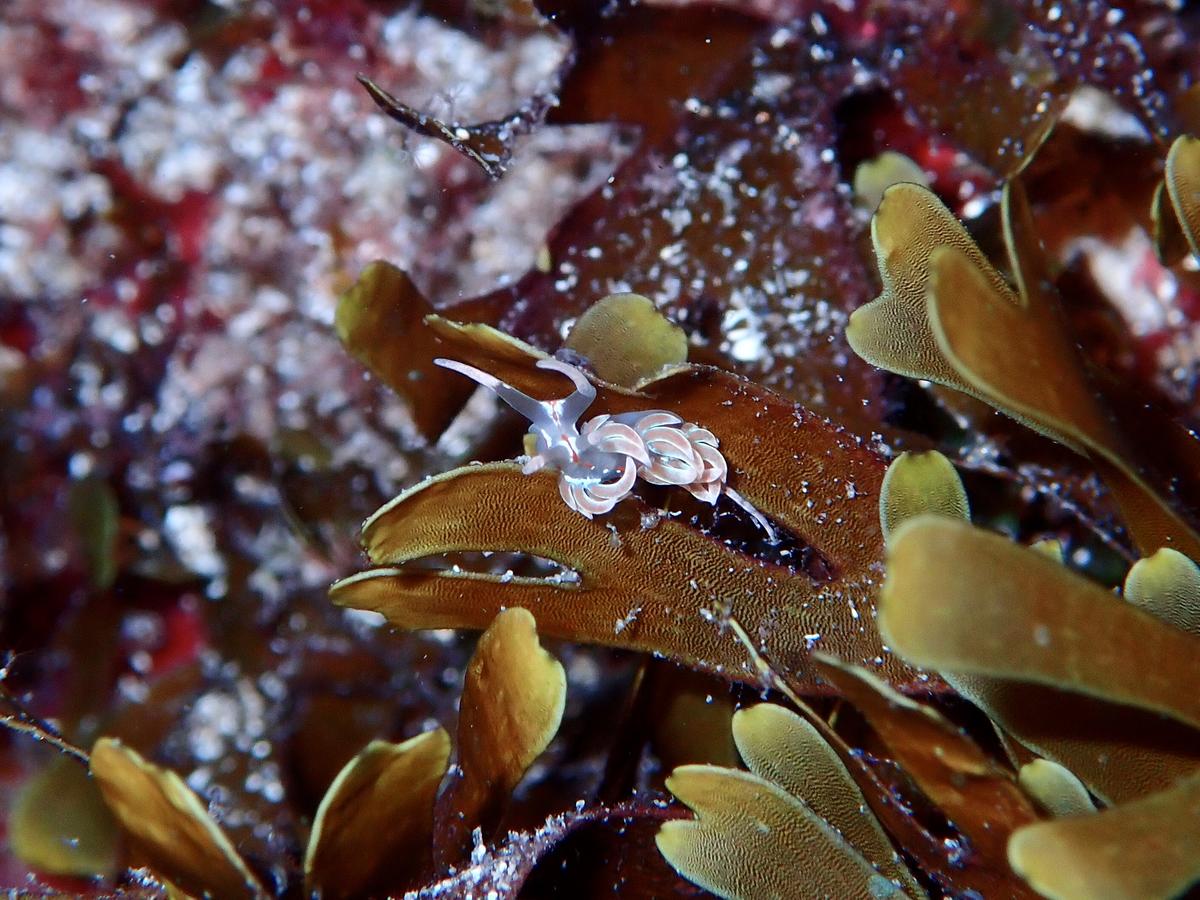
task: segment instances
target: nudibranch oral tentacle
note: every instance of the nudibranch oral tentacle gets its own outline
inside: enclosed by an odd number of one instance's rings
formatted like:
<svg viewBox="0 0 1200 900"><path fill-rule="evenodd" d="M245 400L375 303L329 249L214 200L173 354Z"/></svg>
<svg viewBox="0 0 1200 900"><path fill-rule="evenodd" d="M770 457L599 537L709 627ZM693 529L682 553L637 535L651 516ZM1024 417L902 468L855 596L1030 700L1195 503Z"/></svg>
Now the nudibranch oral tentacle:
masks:
<svg viewBox="0 0 1200 900"><path fill-rule="evenodd" d="M559 372L569 378L575 386L575 391L560 401L561 416L565 420L576 422L596 398L596 388L589 382L583 372L571 365L552 358L540 359L536 364L538 368Z"/></svg>
<svg viewBox="0 0 1200 900"><path fill-rule="evenodd" d="M444 358L438 358L433 361L438 365L464 375L490 390L517 412L531 421L542 414L543 404L488 373L468 364Z"/></svg>
<svg viewBox="0 0 1200 900"><path fill-rule="evenodd" d="M726 484L728 465L719 450L719 440L711 431L664 410L648 410L610 415L600 414L579 425L579 419L596 399L596 390L581 370L561 360L550 358L538 360L537 367L558 372L570 380L575 388L567 397L546 401L534 399L490 374L465 363L439 358L434 363L466 376L489 389L530 422L533 450L521 471L528 475L547 467L559 471L559 491L564 503L588 518L609 512L631 492L638 477L651 484L682 487L703 503L715 504L723 492L747 513L773 542L776 538L771 524L758 510Z"/></svg>

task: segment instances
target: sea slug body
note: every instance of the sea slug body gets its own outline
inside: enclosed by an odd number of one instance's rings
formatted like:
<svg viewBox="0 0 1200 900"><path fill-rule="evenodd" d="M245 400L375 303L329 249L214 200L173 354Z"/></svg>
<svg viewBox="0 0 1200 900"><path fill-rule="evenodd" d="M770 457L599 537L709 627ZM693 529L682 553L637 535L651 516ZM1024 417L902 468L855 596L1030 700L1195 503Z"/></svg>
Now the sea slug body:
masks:
<svg viewBox="0 0 1200 900"><path fill-rule="evenodd" d="M719 449L719 440L711 431L664 410L644 410L614 415L602 414L578 423L596 397L596 390L579 368L549 357L538 361L537 367L559 372L570 379L576 389L563 399L538 401L486 372L456 360L436 359L437 364L466 376L491 390L531 423L532 451L522 469L527 475L547 467L559 471L559 492L566 504L588 518L609 512L631 492L638 477L651 484L682 487L703 503L715 504L723 492L739 505L773 538L774 532L766 518L726 484L728 466Z"/></svg>

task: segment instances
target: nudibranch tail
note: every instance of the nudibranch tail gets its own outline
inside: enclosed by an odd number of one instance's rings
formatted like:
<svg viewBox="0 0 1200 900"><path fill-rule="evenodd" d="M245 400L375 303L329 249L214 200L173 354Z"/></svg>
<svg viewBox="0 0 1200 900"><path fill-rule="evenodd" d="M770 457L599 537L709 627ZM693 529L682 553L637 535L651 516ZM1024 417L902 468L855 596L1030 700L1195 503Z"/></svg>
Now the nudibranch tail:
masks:
<svg viewBox="0 0 1200 900"><path fill-rule="evenodd" d="M779 541L778 535L768 519L752 504L734 489L726 485L723 489L724 493L749 515L755 523L767 536L770 543L776 545Z"/></svg>

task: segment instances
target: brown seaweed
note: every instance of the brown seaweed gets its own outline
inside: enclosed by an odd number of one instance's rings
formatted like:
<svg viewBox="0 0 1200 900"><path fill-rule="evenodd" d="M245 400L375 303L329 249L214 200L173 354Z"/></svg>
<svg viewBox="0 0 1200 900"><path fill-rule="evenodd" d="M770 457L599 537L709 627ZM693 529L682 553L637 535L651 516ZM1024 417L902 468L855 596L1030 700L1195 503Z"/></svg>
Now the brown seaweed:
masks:
<svg viewBox="0 0 1200 900"><path fill-rule="evenodd" d="M220 827L212 818L201 801L174 772L154 765L116 740L104 738L97 742L91 753L90 769L111 811L134 845L135 855L182 890L199 895L266 897L266 891Z"/></svg>
<svg viewBox="0 0 1200 900"><path fill-rule="evenodd" d="M870 673L823 656L818 662L822 672L869 721L906 771L913 777L927 796L952 819L968 840L980 864L1004 875L1007 836L1015 829L1035 821L1040 817L1013 777L988 756L974 742L931 707L902 697Z"/></svg>
<svg viewBox="0 0 1200 900"><path fill-rule="evenodd" d="M671 864L691 880L721 896L735 900L767 896L788 896L800 886L816 895L906 897L900 887L882 875L830 825L785 790L749 773L709 766L685 766L675 770L666 783L672 792L698 815L696 819L667 822L657 836L658 847Z"/></svg>
<svg viewBox="0 0 1200 900"><path fill-rule="evenodd" d="M1160 259L1166 264L1177 264L1190 252L1200 259L1200 192L1200 138L1184 134L1173 142L1167 156L1164 177L1155 192L1152 208L1155 245Z"/></svg>
<svg viewBox="0 0 1200 900"><path fill-rule="evenodd" d="M328 789L315 815L304 861L306 892L324 897L339 898L363 896L413 881L429 864L433 830L433 803L449 762L450 738L440 727L398 744L374 740L344 766Z"/></svg>
<svg viewBox="0 0 1200 900"><path fill-rule="evenodd" d="M1200 637L1200 567L1182 554L1169 548L1162 548L1151 556L1138 561L1130 570L1125 579L1123 593L1125 599L1175 627Z"/></svg>
<svg viewBox="0 0 1200 900"><path fill-rule="evenodd" d="M846 335L857 352L877 364L910 377L926 378L976 396L1045 435L1088 455L1117 497L1134 538L1145 553L1170 544L1193 556L1200 556L1200 537L1182 509L1175 480L1169 489L1157 487L1096 393L1049 290L1023 191L1015 180L1004 187L1004 236L1016 289L1010 288L955 219L929 191L912 184L890 188L871 228L885 292L853 315ZM1178 447L1189 459L1199 454L1194 441L1185 440Z"/></svg>
<svg viewBox="0 0 1200 900"><path fill-rule="evenodd" d="M1041 895L1061 900L1083 900L1095 897L1162 898L1177 897L1200 878L1200 776L1194 775L1155 795L1094 814L1070 817L1031 825L1014 834L1009 844L1009 857L1013 866Z"/></svg>
<svg viewBox="0 0 1200 900"><path fill-rule="evenodd" d="M965 489L953 466L948 459L937 451L927 451L923 453L901 453L889 466L881 488L879 502L881 530L886 541L903 521L925 513L936 514L964 520L970 519L969 504Z"/></svg>
<svg viewBox="0 0 1200 900"><path fill-rule="evenodd" d="M1043 555L961 522L922 516L901 527L889 551L891 561L881 609L881 626L898 652L945 672L947 678L1000 726L1032 750L1067 766L1102 799L1118 801L1161 789L1200 766L1195 744L1196 708L1176 686L1196 677L1195 638L1122 601ZM971 565L946 568L937 559L970 558Z"/></svg>
<svg viewBox="0 0 1200 900"><path fill-rule="evenodd" d="M1075 775L1062 765L1046 759L1036 759L1022 766L1018 773L1018 784L1047 814L1056 817L1070 816L1094 812L1096 808L1086 788Z"/></svg>
<svg viewBox="0 0 1200 900"><path fill-rule="evenodd" d="M457 728L457 764L460 776L450 784L440 802L443 856L450 860L469 855L472 832L478 829L489 838L495 833L510 796L533 762L542 754L559 729L566 700L566 677L562 665L539 644L534 616L523 608L502 610L480 639L466 672Z"/></svg>
<svg viewBox="0 0 1200 900"><path fill-rule="evenodd" d="M879 546L875 504L883 472L882 460L861 443L821 419L731 375L708 367L681 367L629 393L599 382L595 410L609 414L647 408L669 410L718 434L740 495L797 537L802 546L786 558L764 561L737 551L637 499L627 500L608 523L585 519L562 504L550 475L523 476L511 462L467 467L427 480L381 509L364 527L364 546L376 568L337 583L331 592L336 603L381 611L405 628L482 627L502 605L529 605L548 635L657 652L747 681L756 678L740 645L718 625L730 613L750 627L786 671L806 678L808 651L815 646L834 649L903 681L906 674L892 668L870 622ZM520 390L537 397L561 394L560 376L532 366L539 356L527 346L484 326L461 326L435 319L430 322L450 348ZM579 578L513 578L499 574L436 572L402 564L460 551L520 552L556 562Z"/></svg>
<svg viewBox="0 0 1200 900"><path fill-rule="evenodd" d="M831 825L879 871L889 879L903 886L910 896L920 896L923 891L897 853L876 817L871 811L859 787L834 750L808 721L785 707L767 702L741 709L734 717L732 727L738 750L750 771L759 777L781 787Z"/></svg>

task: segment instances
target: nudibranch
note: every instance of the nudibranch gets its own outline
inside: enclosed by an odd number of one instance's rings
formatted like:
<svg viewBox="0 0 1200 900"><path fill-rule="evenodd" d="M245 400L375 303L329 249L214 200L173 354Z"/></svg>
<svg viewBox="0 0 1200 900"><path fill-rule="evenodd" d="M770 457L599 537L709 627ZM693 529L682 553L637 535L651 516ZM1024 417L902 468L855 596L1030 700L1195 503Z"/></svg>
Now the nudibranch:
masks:
<svg viewBox="0 0 1200 900"><path fill-rule="evenodd" d="M588 518L609 512L631 492L638 476L650 484L682 487L703 503L715 504L722 493L732 498L774 541L774 530L762 514L726 484L728 467L715 434L666 410L651 410L596 416L579 425L579 420L595 400L596 390L579 368L554 358L540 359L537 367L562 373L575 387L567 397L543 401L531 397L484 371L456 360L438 358L434 363L466 376L489 389L530 422L530 453L521 470L528 475L547 467L559 471L559 493L566 504Z"/></svg>

